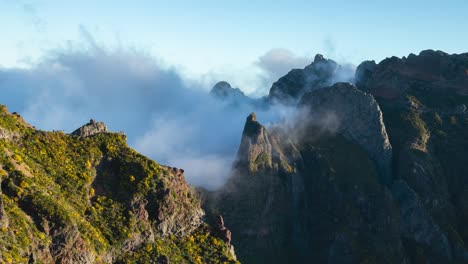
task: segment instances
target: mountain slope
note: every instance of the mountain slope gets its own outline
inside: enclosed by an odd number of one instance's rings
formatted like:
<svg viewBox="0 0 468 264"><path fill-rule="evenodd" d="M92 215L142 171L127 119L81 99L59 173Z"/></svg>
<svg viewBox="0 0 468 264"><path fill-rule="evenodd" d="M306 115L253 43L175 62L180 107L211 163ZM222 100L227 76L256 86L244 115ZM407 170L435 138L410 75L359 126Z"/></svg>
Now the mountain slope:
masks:
<svg viewBox="0 0 468 264"><path fill-rule="evenodd" d="M159 263L227 263L236 262L229 252L229 246L217 233L217 229L204 223L202 218L203 214L199 200L186 183L181 170L160 165L127 147L125 135L117 133L109 133L102 123L91 122L70 135L60 132L48 132L36 130L23 121L18 115L8 113L6 106L0 109L0 169L1 185L0 208L0 263L148 263L152 261Z"/></svg>

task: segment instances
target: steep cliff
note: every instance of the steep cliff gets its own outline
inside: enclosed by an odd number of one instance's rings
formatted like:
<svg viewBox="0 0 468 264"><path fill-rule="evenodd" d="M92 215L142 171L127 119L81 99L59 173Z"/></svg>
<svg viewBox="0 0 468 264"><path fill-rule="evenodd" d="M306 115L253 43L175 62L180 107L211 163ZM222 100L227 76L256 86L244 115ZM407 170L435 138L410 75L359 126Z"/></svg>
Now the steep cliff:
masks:
<svg viewBox="0 0 468 264"><path fill-rule="evenodd" d="M374 95L381 108L393 150L393 178L404 181L393 188L400 205L403 222L402 231L409 254L414 263L422 263L438 257L440 262L462 263L468 261L468 252L465 244L468 239L468 234L464 226L468 223L466 198L468 194L467 170L465 165L468 161L468 116L465 108L468 103L468 54L456 54L450 55L440 51L425 50L418 55L411 54L407 57L399 58L394 57L386 59L379 63L366 62L360 65L357 70L358 88Z"/></svg>
<svg viewBox="0 0 468 264"><path fill-rule="evenodd" d="M385 183L391 183L391 168L392 148L390 143L388 137L380 108L372 95L363 93L354 86L348 83L338 83L329 87L305 94L300 101L299 106L307 108L310 122L319 122L316 124L322 127L326 126L334 132L341 134L346 138L355 142L368 152L370 158L377 163L381 177L381 181Z"/></svg>

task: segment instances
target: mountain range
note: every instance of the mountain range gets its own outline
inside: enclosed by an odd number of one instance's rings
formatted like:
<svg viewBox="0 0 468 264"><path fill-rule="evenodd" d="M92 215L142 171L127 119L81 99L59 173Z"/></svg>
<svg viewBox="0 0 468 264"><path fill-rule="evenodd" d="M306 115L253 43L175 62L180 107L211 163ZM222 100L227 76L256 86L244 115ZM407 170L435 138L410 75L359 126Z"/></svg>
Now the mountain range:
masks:
<svg viewBox="0 0 468 264"><path fill-rule="evenodd" d="M185 182L183 170L159 164L129 148L124 134L109 132L104 123L92 120L69 135L59 131L47 132L36 129L5 107L0 111L0 181L0 261L7 263L330 263L468 263L468 201L468 128L468 53L451 55L440 51L428 50L402 58L392 57L379 62L365 61L358 66L353 78L349 78L345 67L318 54L312 63L303 69L294 69L273 83L268 95L259 99L250 98L223 80L214 86L211 93L216 99L263 109L281 106L293 107L295 111L283 121L264 126L254 113L247 113L239 148L228 179L224 186L214 191L191 187Z"/></svg>

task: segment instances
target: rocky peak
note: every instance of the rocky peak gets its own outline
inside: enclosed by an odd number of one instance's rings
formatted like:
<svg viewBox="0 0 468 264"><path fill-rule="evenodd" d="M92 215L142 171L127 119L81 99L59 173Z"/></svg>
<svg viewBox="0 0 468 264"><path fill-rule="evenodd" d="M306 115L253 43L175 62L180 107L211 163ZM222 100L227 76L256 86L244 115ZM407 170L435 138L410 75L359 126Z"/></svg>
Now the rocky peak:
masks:
<svg viewBox="0 0 468 264"><path fill-rule="evenodd" d="M322 61L326 61L326 60L323 55L319 54L315 54L317 55L314 57L314 63L316 63Z"/></svg>
<svg viewBox="0 0 468 264"><path fill-rule="evenodd" d="M246 136L244 137L254 138L260 136L265 129L257 120L256 118L256 114L252 112L246 119L246 121L243 132L243 137Z"/></svg>
<svg viewBox="0 0 468 264"><path fill-rule="evenodd" d="M259 123L256 119L256 113L251 113L246 119L241 141L237 157L237 167L249 168L249 172L256 172L260 168L271 168L272 163L271 158L271 154L272 148L269 137L265 127Z"/></svg>
<svg viewBox="0 0 468 264"><path fill-rule="evenodd" d="M219 82L215 84L211 91L211 93L218 94L223 93L232 89L233 89L231 85L228 82L224 81L219 81Z"/></svg>
<svg viewBox="0 0 468 264"><path fill-rule="evenodd" d="M379 106L372 95L364 93L357 89L354 85L347 83L338 83L333 86L311 92L304 95L299 105L308 108L312 122L321 126L326 126L331 129L358 144L367 151L371 159L375 161L379 169L381 176L381 180L386 183L390 183L391 177L391 165L392 149L383 120L382 113Z"/></svg>
<svg viewBox="0 0 468 264"><path fill-rule="evenodd" d="M334 61L326 58L321 54L317 54L314 59L314 61L303 69L294 69L274 83L271 88L268 97L268 99L285 104L295 104L304 93L312 91L332 85L336 80L341 78L341 71L344 69Z"/></svg>
<svg viewBox="0 0 468 264"><path fill-rule="evenodd" d="M97 122L96 120L92 119L88 123L79 128L70 134L81 137L88 137L96 134L103 133L107 133L108 129L106 125L102 122Z"/></svg>
<svg viewBox="0 0 468 264"><path fill-rule="evenodd" d="M256 117L256 115L253 111L247 118L247 122L257 122Z"/></svg>
<svg viewBox="0 0 468 264"><path fill-rule="evenodd" d="M228 82L224 81L219 81L221 82L216 83L210 92L210 94L218 98L223 99L229 98L230 99L238 100L247 98L247 96L238 88L233 88Z"/></svg>

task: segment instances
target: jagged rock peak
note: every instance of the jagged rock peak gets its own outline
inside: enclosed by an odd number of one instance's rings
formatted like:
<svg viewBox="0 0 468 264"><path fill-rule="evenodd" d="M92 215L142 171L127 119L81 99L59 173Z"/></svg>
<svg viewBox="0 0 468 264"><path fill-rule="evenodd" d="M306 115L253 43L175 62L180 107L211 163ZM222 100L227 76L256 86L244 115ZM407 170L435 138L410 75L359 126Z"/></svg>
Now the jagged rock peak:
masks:
<svg viewBox="0 0 468 264"><path fill-rule="evenodd" d="M274 83L271 88L267 99L285 104L295 104L304 93L312 91L332 85L342 74L339 74L342 70L341 66L331 59L326 59L322 54L317 54L314 59L314 61L303 69L294 69Z"/></svg>
<svg viewBox="0 0 468 264"><path fill-rule="evenodd" d="M81 137L88 137L96 134L109 132L107 126L102 122L97 122L96 120L92 119L88 123L79 128L70 134Z"/></svg>
<svg viewBox="0 0 468 264"><path fill-rule="evenodd" d="M256 172L260 168L267 168L271 167L271 158L270 154L272 149L269 136L265 127L259 123L256 119L255 113L251 113L246 119L246 121L243 132L240 146L238 151L236 164L235 167L241 167L248 168L250 172ZM263 156L262 155L266 157L258 163L254 163L251 161L257 161L259 156Z"/></svg>

